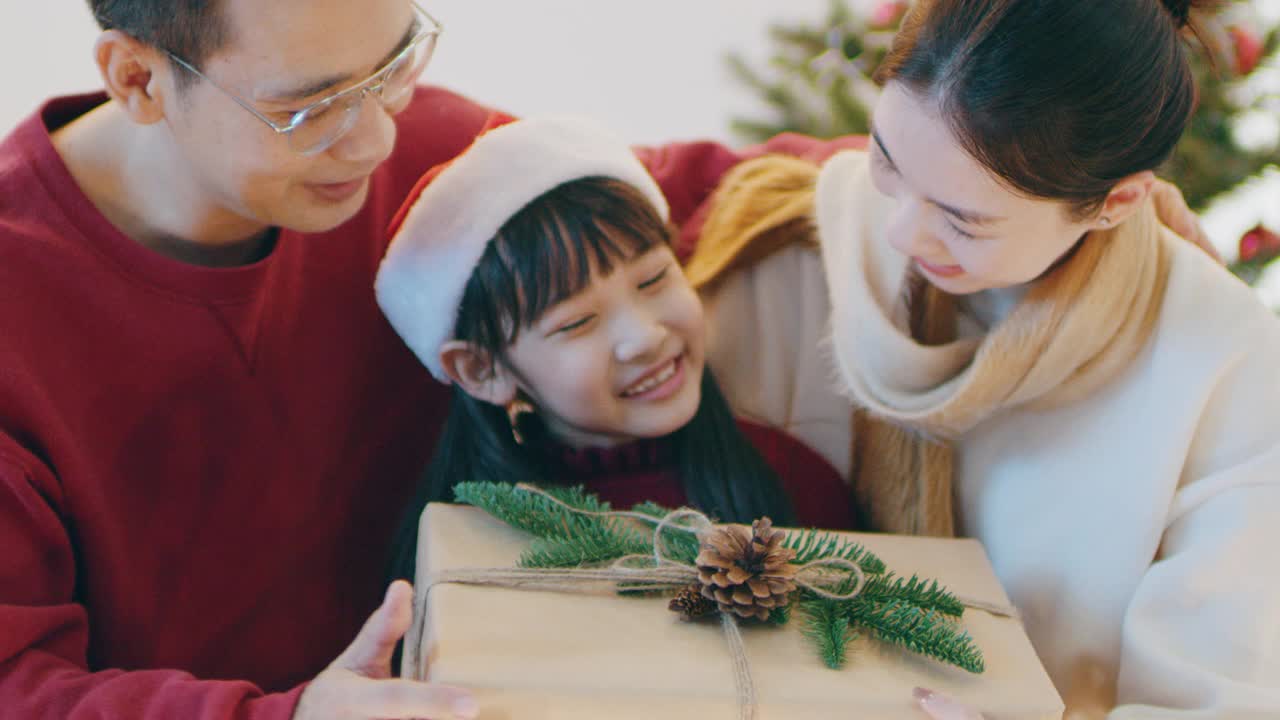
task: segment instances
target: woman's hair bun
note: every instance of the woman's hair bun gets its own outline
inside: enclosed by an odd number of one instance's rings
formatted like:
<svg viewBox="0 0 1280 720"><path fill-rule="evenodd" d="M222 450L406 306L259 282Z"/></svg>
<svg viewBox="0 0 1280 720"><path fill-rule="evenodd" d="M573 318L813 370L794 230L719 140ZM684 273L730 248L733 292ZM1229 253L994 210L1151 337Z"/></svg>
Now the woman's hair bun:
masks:
<svg viewBox="0 0 1280 720"><path fill-rule="evenodd" d="M1174 18L1177 27L1181 28L1189 24L1193 9L1211 9L1220 4L1219 0L1160 0Z"/></svg>

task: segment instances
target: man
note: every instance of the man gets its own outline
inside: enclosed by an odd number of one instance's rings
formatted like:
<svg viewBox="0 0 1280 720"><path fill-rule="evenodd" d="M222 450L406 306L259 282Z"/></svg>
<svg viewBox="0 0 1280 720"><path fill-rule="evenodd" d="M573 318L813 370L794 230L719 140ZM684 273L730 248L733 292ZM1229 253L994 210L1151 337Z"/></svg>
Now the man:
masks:
<svg viewBox="0 0 1280 720"><path fill-rule="evenodd" d="M379 588L391 532L445 415L445 397L377 312L371 287L390 219L420 172L462 151L486 121L487 109L442 89L414 88L440 36L436 20L406 0L89 0L104 30L94 48L106 95L53 99L0 144L0 494L0 702L7 718L472 718L476 702L461 690L391 679L390 655L409 623L411 591L404 582L391 585L379 606ZM669 196L675 220L697 227L696 210L724 170L743 157L713 144L687 144L641 152ZM776 150L822 157L844 144L785 137L746 154Z"/></svg>

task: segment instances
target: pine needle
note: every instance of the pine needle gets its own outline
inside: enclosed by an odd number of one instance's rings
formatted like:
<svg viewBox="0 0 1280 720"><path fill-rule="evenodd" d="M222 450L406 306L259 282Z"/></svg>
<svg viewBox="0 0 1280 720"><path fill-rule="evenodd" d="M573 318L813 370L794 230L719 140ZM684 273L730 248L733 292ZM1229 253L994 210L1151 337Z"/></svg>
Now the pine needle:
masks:
<svg viewBox="0 0 1280 720"><path fill-rule="evenodd" d="M945 616L904 603L879 603L858 598L844 605L851 624L867 629L878 639L959 667L971 673L981 674L985 668L983 656L968 633Z"/></svg>
<svg viewBox="0 0 1280 720"><path fill-rule="evenodd" d="M941 614L953 617L961 617L965 609L963 603L943 587L936 580L926 581L913 574L910 578L900 578L890 572L881 575L869 577L860 594L861 598L881 602L903 602L927 611L935 611Z"/></svg>
<svg viewBox="0 0 1280 720"><path fill-rule="evenodd" d="M493 483L460 483L455 488L455 497L460 502L474 505L507 524L530 533L537 538L522 558L521 565L525 567L569 567L589 563L603 563L631 554L651 552L651 546L640 534L618 519L577 515L542 496L519 489L513 485ZM610 509L609 505L586 493L580 487L566 488L541 488L557 499L574 508L591 512L604 512Z"/></svg>
<svg viewBox="0 0 1280 720"><path fill-rule="evenodd" d="M856 636L851 627L849 617L841 602L818 598L801 601L798 606L804 617L802 633L814 643L823 662L829 669L840 669L845 664L849 646Z"/></svg>
<svg viewBox="0 0 1280 720"><path fill-rule="evenodd" d="M886 567L882 560L859 544L839 537L833 533L816 530L806 530L788 533L783 545L796 551L797 555L793 562L802 565L820 559L835 557L844 559L859 565L866 574L877 574L885 572Z"/></svg>

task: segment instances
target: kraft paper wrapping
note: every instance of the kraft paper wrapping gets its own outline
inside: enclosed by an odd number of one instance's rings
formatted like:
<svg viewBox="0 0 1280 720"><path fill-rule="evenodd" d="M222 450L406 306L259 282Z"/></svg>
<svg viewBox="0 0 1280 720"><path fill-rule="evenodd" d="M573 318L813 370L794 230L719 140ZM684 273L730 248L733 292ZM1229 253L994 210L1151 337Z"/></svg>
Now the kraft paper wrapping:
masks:
<svg viewBox="0 0 1280 720"><path fill-rule="evenodd" d="M482 706L481 720L654 720L732 720L738 717L731 661L723 631L717 622L685 623L666 608L667 598L568 594L457 585L437 585L426 594L426 613L417 613L405 644L403 676L473 688ZM898 720L925 717L913 706L912 688L922 686L948 693L984 712L990 720L1058 720L1064 706L1018 621L969 608L962 621L985 656L986 672L975 675L863 636L852 644L846 667L837 671L826 668L800 630L798 615L782 627L744 624L742 632L759 702L760 720ZM437 570L481 567L513 567L532 538L474 508L432 503L422 515L417 571L420 587ZM900 575L916 574L939 581L955 593L998 604L1009 603L978 541L849 533Z"/></svg>

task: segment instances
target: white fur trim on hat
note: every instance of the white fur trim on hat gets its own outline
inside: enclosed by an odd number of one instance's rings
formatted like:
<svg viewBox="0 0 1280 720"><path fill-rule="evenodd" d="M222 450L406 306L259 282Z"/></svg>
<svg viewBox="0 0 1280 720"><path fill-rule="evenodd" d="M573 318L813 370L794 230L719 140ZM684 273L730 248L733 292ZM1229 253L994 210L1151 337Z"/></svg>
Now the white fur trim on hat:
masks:
<svg viewBox="0 0 1280 720"><path fill-rule="evenodd" d="M570 117L537 117L515 121L484 133L471 146L429 182L410 206L393 238L378 271L375 283L377 302L397 333L439 381L449 382L438 357L441 346L452 338L463 291L488 243L511 217L538 197L561 184L586 177L602 176L620 180L640 190L664 220L668 219L668 205L659 187L626 143L588 120Z"/></svg>

